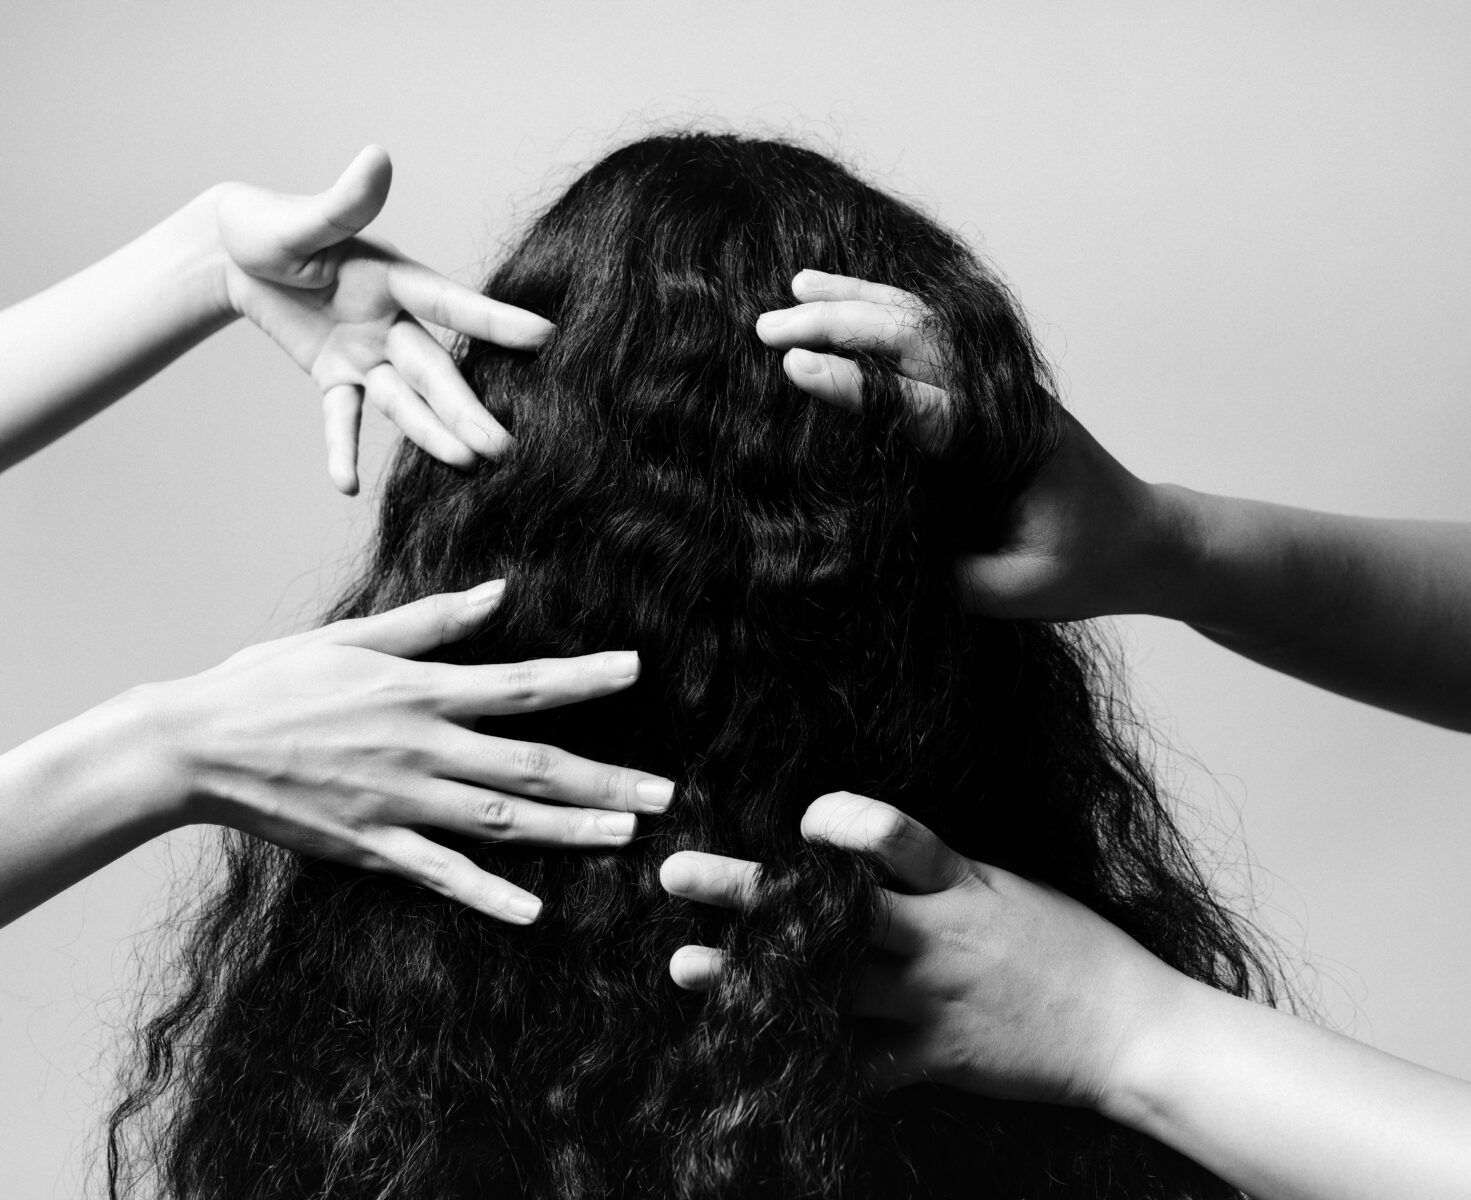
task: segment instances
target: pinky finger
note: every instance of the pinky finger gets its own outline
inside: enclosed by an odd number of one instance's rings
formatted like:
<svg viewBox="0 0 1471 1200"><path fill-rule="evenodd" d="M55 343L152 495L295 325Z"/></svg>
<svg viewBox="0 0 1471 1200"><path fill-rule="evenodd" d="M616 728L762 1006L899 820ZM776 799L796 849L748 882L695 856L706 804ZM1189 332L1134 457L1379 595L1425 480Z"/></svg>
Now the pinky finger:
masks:
<svg viewBox="0 0 1471 1200"><path fill-rule="evenodd" d="M362 389L352 385L339 385L329 389L324 395L323 402L328 473L335 487L347 496L356 495L359 489L357 462L362 404Z"/></svg>
<svg viewBox="0 0 1471 1200"><path fill-rule="evenodd" d="M536 897L505 880L481 870L467 857L407 829L397 829L375 851L383 869L402 876L445 897L500 921L521 925L531 924L540 914L543 905Z"/></svg>
<svg viewBox="0 0 1471 1200"><path fill-rule="evenodd" d="M670 975L674 982L683 989L702 992L711 990L719 978L724 962L724 955L720 951L702 946L686 945L675 951L670 960Z"/></svg>

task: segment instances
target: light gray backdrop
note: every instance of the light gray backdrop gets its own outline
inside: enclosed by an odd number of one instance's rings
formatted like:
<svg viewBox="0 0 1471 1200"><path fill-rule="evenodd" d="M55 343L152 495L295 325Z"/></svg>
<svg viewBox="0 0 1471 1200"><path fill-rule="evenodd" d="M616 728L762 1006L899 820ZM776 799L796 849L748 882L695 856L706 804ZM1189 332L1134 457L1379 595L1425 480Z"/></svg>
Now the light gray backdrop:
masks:
<svg viewBox="0 0 1471 1200"><path fill-rule="evenodd" d="M72 3L8 0L0 62L0 301L14 301L109 251L212 182L235 177L295 191L321 188L368 141L387 145L399 172L382 231L431 263L472 282L520 220L611 140L692 117L813 137L964 231L999 264L1029 308L1076 413L1143 476L1351 513L1471 517L1467 471L1471 240L1471 19L1454 4L800 4ZM253 329L235 327L108 414L0 479L0 745L9 746L136 682L195 672L252 641L302 627L331 593L370 525L370 501L337 498L322 471L315 391ZM1470 1076L1471 808L1465 797L1471 742L1268 675L1183 630L1141 619L1121 624L1139 700L1168 746L1159 760L1232 891L1249 893L1333 1021L1392 1052ZM70 1196L95 1170L112 1030L130 996L130 936L159 910L167 848L154 845L66 893L0 934L0 1170L8 1197ZM189 859L194 836L179 835L171 853Z"/></svg>

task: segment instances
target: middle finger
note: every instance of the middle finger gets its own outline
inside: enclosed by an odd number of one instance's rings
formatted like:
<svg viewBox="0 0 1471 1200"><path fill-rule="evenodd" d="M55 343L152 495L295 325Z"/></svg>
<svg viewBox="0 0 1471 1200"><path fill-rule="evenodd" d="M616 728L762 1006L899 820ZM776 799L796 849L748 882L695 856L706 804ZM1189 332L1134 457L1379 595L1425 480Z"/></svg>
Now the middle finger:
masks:
<svg viewBox="0 0 1471 1200"><path fill-rule="evenodd" d="M563 706L624 690L638 679L641 664L636 651L610 651L578 656L478 665L426 663L418 667L430 695L437 697L440 710L452 718L465 720L486 716L506 715Z"/></svg>
<svg viewBox="0 0 1471 1200"><path fill-rule="evenodd" d="M549 746L480 734L452 725L440 744L435 759L441 775L500 791L576 806L632 812L659 813L669 808L675 785L669 780L637 770L595 762Z"/></svg>

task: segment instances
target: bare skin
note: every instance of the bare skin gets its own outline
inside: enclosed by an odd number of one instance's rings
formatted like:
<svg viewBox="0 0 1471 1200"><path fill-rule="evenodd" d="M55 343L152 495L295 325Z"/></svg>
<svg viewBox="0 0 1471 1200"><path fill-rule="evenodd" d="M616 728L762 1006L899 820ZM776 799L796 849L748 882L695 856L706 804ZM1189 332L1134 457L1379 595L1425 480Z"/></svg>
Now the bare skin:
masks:
<svg viewBox="0 0 1471 1200"><path fill-rule="evenodd" d="M855 1015L884 1018L895 1032L864 1049L874 1083L885 1090L929 1080L991 1097L1084 1106L1167 1143L1259 1200L1462 1200L1471 1193L1471 1085L1391 1056L1278 1011L1225 994L1175 972L1084 906L1053 889L958 855L921 824L888 805L842 792L816 799L801 822L806 839L876 856L891 874L895 887L883 895L888 913L872 934L873 956L854 998ZM760 875L757 863L683 851L665 860L660 878L671 895L730 908L748 904ZM720 951L689 945L671 959L671 976L681 988L707 990L722 970Z"/></svg>
<svg viewBox="0 0 1471 1200"><path fill-rule="evenodd" d="M634 837L638 814L667 807L674 786L667 780L472 731L478 719L610 695L637 679L637 656L619 651L567 660L465 667L414 661L488 621L501 592L496 582L467 593L430 597L397 610L248 648L198 676L134 689L0 756L0 924L14 918L152 836L190 822L224 823L299 851L405 877L500 920L534 921L540 902L436 842L428 829L494 840L591 847L619 846ZM240 183L214 187L116 254L0 315L0 469L19 461L121 397L205 337L243 314L270 336L314 379L324 404L329 474L341 491L356 491L357 432L363 403L374 404L428 453L465 470L511 444L420 321L531 352L554 331L540 316L487 299L361 233L385 202L391 171L386 154L370 146L324 194L291 197Z"/></svg>
<svg viewBox="0 0 1471 1200"><path fill-rule="evenodd" d="M1213 495L1139 480L1069 417L1067 435L1056 457L1012 506L995 553L966 557L956 568L975 610L1004 617L1059 621L1135 612L1180 620L1239 654L1344 695L1451 728L1471 731L1471 627L1462 617L1471 588L1471 524L1347 517ZM930 449L948 398L923 307L913 296L883 285L808 270L793 279L796 307L761 316L756 328L764 342L783 353L786 374L796 387L825 402L856 411L862 404L862 379L856 364L833 350L856 349L892 357L909 384L916 443Z"/></svg>
<svg viewBox="0 0 1471 1200"><path fill-rule="evenodd" d="M837 793L817 800L803 819L805 837L880 857L895 878L873 960L854 1000L857 1014L886 1017L901 1031L868 1049L872 1075L883 1088L929 1079L990 1096L1086 1106L1169 1144L1260 1200L1369 1200L1471 1197L1471 1084L1397 1059L1278 1011L1226 995L1176 973L1083 906L1056 891L957 855L912 819L877 801ZM1351 696L1455 728L1471 729L1471 637L1463 613L1471 587L1471 526L1341 518L1140 482L1072 420L1058 455L1007 513L998 551L956 563L965 594L976 610L997 616L1061 620L1135 611L1180 619L1248 657ZM862 408L862 375L843 349L887 355L908 382L914 442L934 451L948 394L923 308L914 297L885 285L805 270L792 283L798 306L759 318L756 332L783 355L786 374L803 391L842 408ZM666 860L661 878L672 894L728 907L742 906L758 878L758 865L688 851ZM671 976L683 988L708 989L722 968L719 953L685 946L671 959Z"/></svg>

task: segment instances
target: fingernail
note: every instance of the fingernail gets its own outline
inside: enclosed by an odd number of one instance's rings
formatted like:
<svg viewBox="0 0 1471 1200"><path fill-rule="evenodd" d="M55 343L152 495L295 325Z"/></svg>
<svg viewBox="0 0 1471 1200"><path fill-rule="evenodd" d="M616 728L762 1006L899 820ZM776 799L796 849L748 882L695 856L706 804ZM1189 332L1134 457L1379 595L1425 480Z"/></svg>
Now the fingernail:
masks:
<svg viewBox="0 0 1471 1200"><path fill-rule="evenodd" d="M609 837L619 842L625 842L632 838L637 829L637 818L633 813L602 813L595 818L595 823L599 830Z"/></svg>
<svg viewBox="0 0 1471 1200"><path fill-rule="evenodd" d="M535 898L523 897L518 897L508 900L505 907L507 915L513 920L519 923L528 924L536 920L542 909L542 903Z"/></svg>
<svg viewBox="0 0 1471 1200"><path fill-rule="evenodd" d="M675 788L673 781L655 779L645 779L636 784L635 792L640 802L650 811L661 812L668 808L672 800Z"/></svg>
<svg viewBox="0 0 1471 1200"><path fill-rule="evenodd" d="M482 607L490 604L499 598L505 589L506 583L505 579L498 579L477 586L466 593L466 602L473 607Z"/></svg>
<svg viewBox="0 0 1471 1200"><path fill-rule="evenodd" d="M607 671L610 677L616 680L637 679L640 669L640 659L637 652L616 652L608 655L605 661Z"/></svg>
<svg viewBox="0 0 1471 1200"><path fill-rule="evenodd" d="M787 361L798 373L815 376L823 374L825 367L822 356L818 354L802 348L795 348L787 352Z"/></svg>
<svg viewBox="0 0 1471 1200"><path fill-rule="evenodd" d="M761 314L758 318L757 325L768 330L776 330L787 324L790 319L790 310L777 310Z"/></svg>

